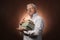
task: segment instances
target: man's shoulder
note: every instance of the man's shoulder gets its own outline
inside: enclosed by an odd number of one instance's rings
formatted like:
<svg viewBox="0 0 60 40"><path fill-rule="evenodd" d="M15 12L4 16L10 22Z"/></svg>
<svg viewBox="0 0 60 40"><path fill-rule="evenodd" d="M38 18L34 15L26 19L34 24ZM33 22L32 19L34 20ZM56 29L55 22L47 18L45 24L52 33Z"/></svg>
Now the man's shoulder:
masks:
<svg viewBox="0 0 60 40"><path fill-rule="evenodd" d="M42 17L37 14L36 18L38 19L42 19Z"/></svg>

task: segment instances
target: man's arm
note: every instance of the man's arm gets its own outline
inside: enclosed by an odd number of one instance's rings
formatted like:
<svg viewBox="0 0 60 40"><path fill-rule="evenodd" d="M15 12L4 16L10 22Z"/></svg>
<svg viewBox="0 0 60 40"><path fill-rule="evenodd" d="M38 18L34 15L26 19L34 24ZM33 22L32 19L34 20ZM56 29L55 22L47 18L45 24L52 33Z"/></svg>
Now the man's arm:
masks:
<svg viewBox="0 0 60 40"><path fill-rule="evenodd" d="M17 28L16 29L21 32L22 32L27 29L23 27L19 24L19 27Z"/></svg>
<svg viewBox="0 0 60 40"><path fill-rule="evenodd" d="M43 20L41 19L37 19L35 23L34 22L35 25L34 30L26 31L24 31L24 34L27 34L29 36L35 36L39 35L39 34L41 31L43 27Z"/></svg>

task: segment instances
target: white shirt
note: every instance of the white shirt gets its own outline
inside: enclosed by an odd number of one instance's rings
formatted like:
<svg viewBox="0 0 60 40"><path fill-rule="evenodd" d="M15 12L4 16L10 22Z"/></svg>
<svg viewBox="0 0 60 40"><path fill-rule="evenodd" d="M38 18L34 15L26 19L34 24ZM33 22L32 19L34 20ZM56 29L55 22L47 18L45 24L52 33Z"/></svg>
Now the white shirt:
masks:
<svg viewBox="0 0 60 40"><path fill-rule="evenodd" d="M44 26L44 24L42 18L37 13L33 14L32 18L31 18L35 25L34 30L24 31L23 40L42 40L42 30L43 30L43 26ZM35 35L34 36L37 35L37 37L36 38L32 38L29 36L30 34L31 36ZM27 34L26 36L25 34ZM31 35L32 33L33 35ZM34 33L34 34L33 33ZM27 36L28 35L28 36Z"/></svg>

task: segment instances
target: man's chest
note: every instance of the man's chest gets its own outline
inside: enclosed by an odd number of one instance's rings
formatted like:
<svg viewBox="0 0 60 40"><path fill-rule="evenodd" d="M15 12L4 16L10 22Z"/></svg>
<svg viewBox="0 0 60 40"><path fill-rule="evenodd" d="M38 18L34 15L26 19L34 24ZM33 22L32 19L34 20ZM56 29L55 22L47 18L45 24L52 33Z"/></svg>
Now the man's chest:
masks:
<svg viewBox="0 0 60 40"><path fill-rule="evenodd" d="M37 17L33 17L31 18L34 23L36 23Z"/></svg>

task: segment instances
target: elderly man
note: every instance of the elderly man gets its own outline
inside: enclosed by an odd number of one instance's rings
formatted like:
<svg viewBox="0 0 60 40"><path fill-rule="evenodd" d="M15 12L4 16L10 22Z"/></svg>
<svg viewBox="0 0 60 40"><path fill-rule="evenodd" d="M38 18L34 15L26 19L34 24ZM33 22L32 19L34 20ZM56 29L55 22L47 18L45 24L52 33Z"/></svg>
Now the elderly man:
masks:
<svg viewBox="0 0 60 40"><path fill-rule="evenodd" d="M37 10L36 5L35 5L32 3L31 3L27 5L27 12L31 18L35 25L33 30L31 30L25 31L25 28L21 27L20 29L17 29L21 31L23 30L23 40L42 40L42 31L44 24L42 18L37 14Z"/></svg>

